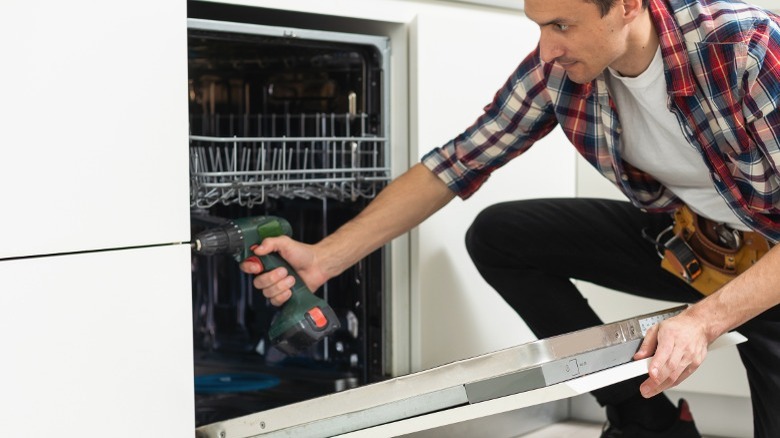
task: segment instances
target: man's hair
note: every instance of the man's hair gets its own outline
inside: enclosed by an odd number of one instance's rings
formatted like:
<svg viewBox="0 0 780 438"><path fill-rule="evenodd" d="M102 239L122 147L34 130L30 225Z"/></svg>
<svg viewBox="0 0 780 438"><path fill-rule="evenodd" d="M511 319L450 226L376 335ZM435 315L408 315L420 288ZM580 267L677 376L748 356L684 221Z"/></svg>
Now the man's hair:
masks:
<svg viewBox="0 0 780 438"><path fill-rule="evenodd" d="M585 0L585 1L595 4L600 10L602 18L607 15L609 11L614 5L618 0ZM642 6L646 9L649 5L649 0L642 0L643 5Z"/></svg>

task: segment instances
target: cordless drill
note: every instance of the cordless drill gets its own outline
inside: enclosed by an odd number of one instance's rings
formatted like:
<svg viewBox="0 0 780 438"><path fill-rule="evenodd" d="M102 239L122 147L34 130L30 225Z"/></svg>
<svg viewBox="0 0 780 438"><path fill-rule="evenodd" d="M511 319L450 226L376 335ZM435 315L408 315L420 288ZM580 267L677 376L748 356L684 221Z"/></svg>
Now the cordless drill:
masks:
<svg viewBox="0 0 780 438"><path fill-rule="evenodd" d="M274 319L269 330L269 337L272 343L283 352L292 355L318 342L339 328L340 324L334 312L326 302L313 294L291 266L282 258L274 253L259 257L265 272L283 265L295 279L291 298L283 304L279 312ZM195 253L205 255L231 254L238 263L254 255L252 249L266 238L283 235L292 236L292 230L289 222L282 218L271 216L256 216L232 220L221 226L203 231L196 236L192 243L192 249Z"/></svg>

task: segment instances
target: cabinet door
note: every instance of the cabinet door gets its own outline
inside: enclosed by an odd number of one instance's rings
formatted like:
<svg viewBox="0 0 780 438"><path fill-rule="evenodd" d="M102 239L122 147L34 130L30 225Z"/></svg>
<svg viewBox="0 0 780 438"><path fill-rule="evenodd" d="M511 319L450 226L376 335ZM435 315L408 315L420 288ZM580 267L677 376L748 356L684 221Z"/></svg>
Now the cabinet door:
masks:
<svg viewBox="0 0 780 438"><path fill-rule="evenodd" d="M3 137L0 149L0 196L3 212L0 222L0 258L103 248L122 247L188 240L188 190L186 36L186 2L142 0L120 3L94 0L54 1L5 0L0 5L0 39L2 99L0 122Z"/></svg>
<svg viewBox="0 0 780 438"><path fill-rule="evenodd" d="M519 344L535 338L520 319L481 277L472 263L463 243L466 231L477 214L487 206L504 201L531 198L574 196L575 183L575 151L560 130L556 130L535 145L525 154L495 172L481 189L465 202L455 201L421 224L412 244L418 256L412 267L412 309L419 309L412 322L413 344L413 369L423 369ZM411 100L416 112L413 156L420 156L432 147L443 144L473 123L520 62L538 44L538 26L518 14L508 14L504 11L453 10L420 12L410 31Z"/></svg>
<svg viewBox="0 0 780 438"><path fill-rule="evenodd" d="M24 438L63 436L128 438L141 436L184 437L193 436L194 416L190 290L189 262L190 250L185 244L150 248L37 258L0 262L0 309L4 310L0 322L3 344L0 366L4 380L0 394L0 418L4 419L3 436Z"/></svg>

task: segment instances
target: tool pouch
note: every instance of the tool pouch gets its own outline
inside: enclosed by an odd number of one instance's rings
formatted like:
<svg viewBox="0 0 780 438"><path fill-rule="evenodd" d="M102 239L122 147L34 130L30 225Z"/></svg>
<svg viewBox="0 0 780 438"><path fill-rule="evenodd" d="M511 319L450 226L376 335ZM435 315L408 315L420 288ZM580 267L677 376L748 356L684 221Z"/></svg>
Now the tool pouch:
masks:
<svg viewBox="0 0 780 438"><path fill-rule="evenodd" d="M672 236L665 241L659 236L658 243L662 252L662 267L688 283L704 295L710 295L721 287L746 270L762 257L771 248L769 243L761 234L728 229L722 224L698 216L685 205L675 211Z"/></svg>

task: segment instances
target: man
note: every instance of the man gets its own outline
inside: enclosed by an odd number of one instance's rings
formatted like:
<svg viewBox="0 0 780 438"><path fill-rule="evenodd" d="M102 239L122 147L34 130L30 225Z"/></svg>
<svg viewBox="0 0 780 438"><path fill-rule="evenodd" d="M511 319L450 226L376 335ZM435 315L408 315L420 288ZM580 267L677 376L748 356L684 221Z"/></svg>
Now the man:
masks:
<svg viewBox="0 0 780 438"><path fill-rule="evenodd" d="M466 235L467 248L481 274L521 316L540 339L602 323L569 280L580 279L630 293L662 299L695 303L679 315L652 328L634 358L651 357L648 376L594 391L594 396L607 410L608 424L601 437L699 437L684 401L678 408L661 392L685 380L703 362L709 342L736 327L750 340L738 347L751 385L756 437L780 437L780 328L780 248L768 248L780 239L780 110L780 18L760 9L732 1L690 0L525 0L525 12L541 29L539 47L523 61L474 126L447 144L430 152L416 165L388 186L359 216L317 244L308 246L286 238L268 239L255 252L260 255L276 250L291 263L312 290L388 241L417 225L457 195L467 199L495 169L524 151L558 125L584 157L623 191L631 202L582 199L531 200L499 204L482 211ZM717 228L724 240L734 237L734 249L761 241L767 252L751 267L707 297L660 266L656 251L676 248L662 236L684 205ZM262 273L260 264L247 260L241 269L258 275L253 282L275 306L285 302L293 279L282 269ZM683 247L678 265L695 275L699 260Z"/></svg>

